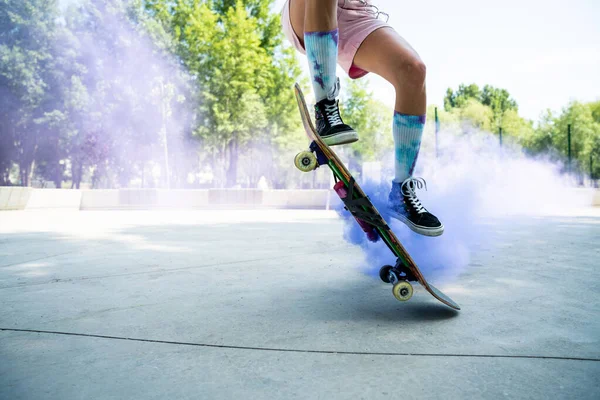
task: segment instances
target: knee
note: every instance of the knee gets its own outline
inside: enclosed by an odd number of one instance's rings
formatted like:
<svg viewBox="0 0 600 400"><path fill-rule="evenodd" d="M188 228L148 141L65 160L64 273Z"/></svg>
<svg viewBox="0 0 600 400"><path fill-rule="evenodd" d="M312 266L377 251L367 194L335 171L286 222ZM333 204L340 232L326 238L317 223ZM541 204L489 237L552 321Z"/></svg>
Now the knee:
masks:
<svg viewBox="0 0 600 400"><path fill-rule="evenodd" d="M404 87L409 86L417 88L421 88L425 85L426 77L426 66L420 58L416 57L400 62L397 66L393 84L397 87L400 86Z"/></svg>

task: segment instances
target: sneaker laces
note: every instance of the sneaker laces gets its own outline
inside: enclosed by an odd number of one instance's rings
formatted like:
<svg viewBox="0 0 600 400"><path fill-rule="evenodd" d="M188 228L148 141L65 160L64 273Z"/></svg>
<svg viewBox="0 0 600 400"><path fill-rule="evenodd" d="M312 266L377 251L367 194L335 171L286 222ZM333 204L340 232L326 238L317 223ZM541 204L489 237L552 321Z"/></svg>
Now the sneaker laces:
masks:
<svg viewBox="0 0 600 400"><path fill-rule="evenodd" d="M409 201L417 213L420 214L427 212L425 208L417 197L415 190L424 188L427 189L426 181L422 178L411 178L406 179L401 186L401 191L405 198L405 201Z"/></svg>
<svg viewBox="0 0 600 400"><path fill-rule="evenodd" d="M343 124L343 122L339 113L338 101L334 102L336 103L330 104L325 104L324 107L326 112L326 116L329 123L332 126Z"/></svg>
<svg viewBox="0 0 600 400"><path fill-rule="evenodd" d="M336 100L334 104L324 104L325 113L330 126L336 126L334 125L344 124L339 113L339 105L337 100L336 99L339 94L341 87L340 80L336 76L336 82L335 84L327 95L327 100L332 101Z"/></svg>

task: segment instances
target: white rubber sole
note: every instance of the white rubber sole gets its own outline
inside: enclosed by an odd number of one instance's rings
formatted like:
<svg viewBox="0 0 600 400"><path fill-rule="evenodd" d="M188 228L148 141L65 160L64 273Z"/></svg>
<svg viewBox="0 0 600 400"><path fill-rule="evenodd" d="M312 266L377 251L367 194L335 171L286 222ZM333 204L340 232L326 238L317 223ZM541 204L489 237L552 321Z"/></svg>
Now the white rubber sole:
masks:
<svg viewBox="0 0 600 400"><path fill-rule="evenodd" d="M336 135L325 138L322 137L322 139L328 146L332 146L352 143L359 140L358 134L354 131L349 131L347 132L343 132Z"/></svg>
<svg viewBox="0 0 600 400"><path fill-rule="evenodd" d="M444 233L444 228L443 224L439 227L434 228L430 228L419 226L415 224L407 218L402 215L395 212L391 210L389 210L391 217L402 222L409 227L412 231L425 236L434 237L440 236Z"/></svg>

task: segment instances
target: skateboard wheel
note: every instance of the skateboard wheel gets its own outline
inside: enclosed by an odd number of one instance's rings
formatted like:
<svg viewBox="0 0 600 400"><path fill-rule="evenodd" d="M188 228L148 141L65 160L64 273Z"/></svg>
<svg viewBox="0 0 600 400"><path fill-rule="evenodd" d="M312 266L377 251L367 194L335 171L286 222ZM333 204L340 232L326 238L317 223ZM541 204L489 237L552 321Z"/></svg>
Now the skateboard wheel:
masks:
<svg viewBox="0 0 600 400"><path fill-rule="evenodd" d="M304 151L299 153L295 156L294 163L299 170L303 172L309 172L317 168L317 158L312 152L308 151Z"/></svg>
<svg viewBox="0 0 600 400"><path fill-rule="evenodd" d="M385 265L380 269L379 274L379 275L382 281L386 283L390 283L389 274L393 267L390 265Z"/></svg>
<svg viewBox="0 0 600 400"><path fill-rule="evenodd" d="M407 301L412 297L413 293L413 287L409 282L405 281L398 281L393 287L392 291L395 298L400 301Z"/></svg>

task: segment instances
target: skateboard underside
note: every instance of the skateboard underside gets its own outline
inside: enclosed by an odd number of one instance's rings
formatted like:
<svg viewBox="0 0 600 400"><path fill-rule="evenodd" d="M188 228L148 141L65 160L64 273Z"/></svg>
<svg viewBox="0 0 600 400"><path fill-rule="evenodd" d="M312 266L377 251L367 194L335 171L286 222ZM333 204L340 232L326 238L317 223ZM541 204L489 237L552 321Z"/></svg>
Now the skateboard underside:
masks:
<svg viewBox="0 0 600 400"><path fill-rule="evenodd" d="M393 284L393 294L398 300L405 301L412 297L413 289L409 282L419 282L430 294L443 303L459 311L460 307L454 301L426 281L424 277L406 250L399 241L389 226L332 149L319 138L313 125L300 87L296 83L295 93L301 116L307 135L311 141L308 151L301 152L296 156L295 163L296 167L304 172L309 172L323 165L327 165L331 169L336 183L334 189L343 201L345 207L354 217L365 233L368 239L372 241L382 240L397 258L396 266L387 265L382 267L380 271L380 277L384 282Z"/></svg>

